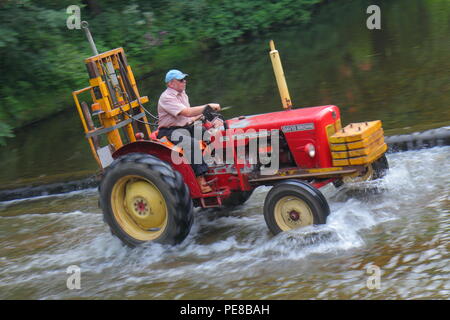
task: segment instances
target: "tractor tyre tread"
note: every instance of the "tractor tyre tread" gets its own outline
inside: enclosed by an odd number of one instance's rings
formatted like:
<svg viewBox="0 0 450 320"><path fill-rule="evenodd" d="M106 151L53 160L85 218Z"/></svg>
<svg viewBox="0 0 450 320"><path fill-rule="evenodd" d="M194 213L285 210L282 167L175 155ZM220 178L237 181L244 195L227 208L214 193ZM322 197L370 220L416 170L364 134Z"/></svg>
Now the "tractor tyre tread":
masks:
<svg viewBox="0 0 450 320"><path fill-rule="evenodd" d="M325 224L328 216L330 213L330 209L327 201L323 194L316 188L305 182L299 180L289 179L275 185L269 192L266 197L264 204L264 217L269 230L275 235L283 231L276 222L274 215L274 206L278 200L287 195L293 195L298 197L305 201L312 210L314 219L314 225Z"/></svg>
<svg viewBox="0 0 450 320"><path fill-rule="evenodd" d="M175 170L167 163L151 155L142 153L131 153L122 156L113 161L106 169L98 188L100 196L100 206L104 213L103 216L104 221L109 225L112 233L130 247L135 247L145 242L147 242L135 239L127 235L125 237L119 234L121 230L112 219L110 214L105 214L105 210L109 207L105 201L110 201L108 196L105 197L104 192L105 186L111 173L121 169L129 164L136 166L143 166L147 170L151 171L158 174L160 179L165 183L175 201L173 204L175 208L174 213L172 217L174 221L170 238L153 240L157 242L172 244L177 244L183 241L187 236L193 223L193 205L189 189L185 183L181 174Z"/></svg>

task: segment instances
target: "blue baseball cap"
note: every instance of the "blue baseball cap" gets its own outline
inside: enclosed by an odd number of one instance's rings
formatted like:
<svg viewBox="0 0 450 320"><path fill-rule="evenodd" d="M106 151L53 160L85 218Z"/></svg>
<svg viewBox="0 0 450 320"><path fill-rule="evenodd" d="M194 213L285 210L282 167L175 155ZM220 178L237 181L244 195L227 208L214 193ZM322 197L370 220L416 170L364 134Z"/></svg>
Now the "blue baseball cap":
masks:
<svg viewBox="0 0 450 320"><path fill-rule="evenodd" d="M180 80L185 78L189 74L185 74L178 70L174 69L168 71L165 78L165 82L167 83L174 79Z"/></svg>

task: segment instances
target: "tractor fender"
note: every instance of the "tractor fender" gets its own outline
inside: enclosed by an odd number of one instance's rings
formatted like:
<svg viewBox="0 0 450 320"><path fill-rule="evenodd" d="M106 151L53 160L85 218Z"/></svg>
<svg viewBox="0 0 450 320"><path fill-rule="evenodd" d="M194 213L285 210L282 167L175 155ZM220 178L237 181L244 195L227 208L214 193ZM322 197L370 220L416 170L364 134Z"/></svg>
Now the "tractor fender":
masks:
<svg viewBox="0 0 450 320"><path fill-rule="evenodd" d="M132 142L123 146L112 154L113 160L123 155L131 153L145 153L157 157L157 158L170 164L174 170L177 170L182 176L189 189L192 198L196 198L202 193L196 179L194 172L191 166L187 161L183 161L179 164L174 162L172 159L172 152L178 152L179 150L173 147L177 146L169 146L157 141L144 141L140 141Z"/></svg>

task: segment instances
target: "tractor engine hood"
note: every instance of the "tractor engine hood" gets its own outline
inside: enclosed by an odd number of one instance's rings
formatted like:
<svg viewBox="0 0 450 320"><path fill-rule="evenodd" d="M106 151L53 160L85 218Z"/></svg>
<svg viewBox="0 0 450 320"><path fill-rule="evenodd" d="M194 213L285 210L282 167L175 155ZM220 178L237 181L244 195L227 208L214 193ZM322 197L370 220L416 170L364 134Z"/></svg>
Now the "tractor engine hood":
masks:
<svg viewBox="0 0 450 320"><path fill-rule="evenodd" d="M267 129L265 130L277 129L286 132L314 130L319 128L325 119L323 118L332 118L333 122L340 118L339 107L332 105L328 105L326 106L321 106L288 110L262 114L236 117L229 120L227 122L230 129L253 129L257 130Z"/></svg>
<svg viewBox="0 0 450 320"><path fill-rule="evenodd" d="M261 130L279 130L280 136L284 137L297 166L303 168L324 168L331 167L331 154L329 144L328 137L338 130L339 130L341 125L339 107L332 105L293 109L263 114L237 117L227 121L229 129L233 130L246 132L255 130L257 133ZM311 143L315 147L316 153L314 157L308 156L306 150Z"/></svg>

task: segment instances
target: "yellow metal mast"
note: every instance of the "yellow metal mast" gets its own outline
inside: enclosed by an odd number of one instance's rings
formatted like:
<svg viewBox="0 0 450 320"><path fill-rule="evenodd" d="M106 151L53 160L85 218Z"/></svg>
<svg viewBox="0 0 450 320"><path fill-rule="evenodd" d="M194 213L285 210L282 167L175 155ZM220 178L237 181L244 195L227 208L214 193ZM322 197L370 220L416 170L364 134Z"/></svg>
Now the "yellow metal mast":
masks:
<svg viewBox="0 0 450 320"><path fill-rule="evenodd" d="M273 40L270 40L270 56L272 63L281 99L283 107L283 109L289 110L292 106L292 101L291 101L283 69L278 51L275 48Z"/></svg>
<svg viewBox="0 0 450 320"><path fill-rule="evenodd" d="M118 48L101 53L98 52L87 24L84 20L81 25L85 32L94 55L84 60L88 71L90 86L73 92L73 97L82 122L85 133L95 158L101 168L107 166L109 160L107 155L121 148L124 143L131 143L137 141L136 132L142 133L142 139L150 140L151 130L145 112L143 104L149 101L147 96L140 96L131 68L128 64L123 48ZM93 103L91 107L92 113L78 101L78 95L89 90ZM99 141L99 136L105 134L109 145L102 147L93 140ZM94 127L92 120L92 115L97 116L101 127Z"/></svg>

